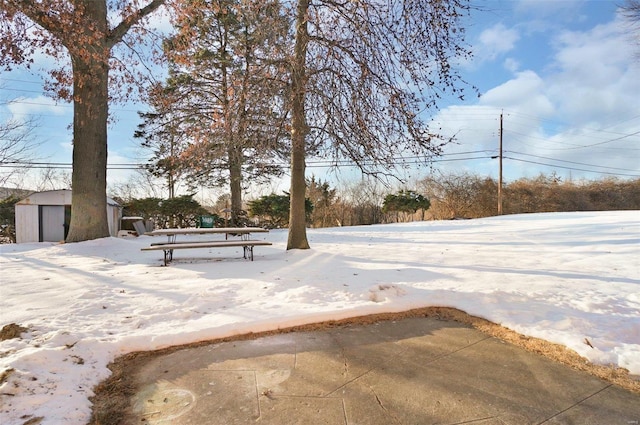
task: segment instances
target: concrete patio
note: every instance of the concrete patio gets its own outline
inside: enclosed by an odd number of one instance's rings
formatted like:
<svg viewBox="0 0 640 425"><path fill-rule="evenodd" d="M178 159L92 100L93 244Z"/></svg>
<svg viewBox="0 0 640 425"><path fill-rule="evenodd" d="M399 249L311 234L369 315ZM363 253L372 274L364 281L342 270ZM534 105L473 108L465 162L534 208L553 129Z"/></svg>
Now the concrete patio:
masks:
<svg viewBox="0 0 640 425"><path fill-rule="evenodd" d="M630 425L640 423L640 395L501 341L460 323L429 318L410 318L367 325L351 325L310 332L294 332L241 341L219 343L181 350L153 358L137 370L135 379L138 390L125 423L166 424L334 424L365 425L410 424L613 424Z"/></svg>

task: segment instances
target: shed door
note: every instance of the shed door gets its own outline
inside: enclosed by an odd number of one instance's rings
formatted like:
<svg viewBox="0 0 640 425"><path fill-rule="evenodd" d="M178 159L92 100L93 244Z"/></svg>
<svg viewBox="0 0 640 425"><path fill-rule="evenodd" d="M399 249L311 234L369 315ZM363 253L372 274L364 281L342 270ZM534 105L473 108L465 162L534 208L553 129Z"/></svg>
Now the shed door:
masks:
<svg viewBox="0 0 640 425"><path fill-rule="evenodd" d="M40 241L44 242L48 241L53 242L61 241L65 239L65 206L48 206L45 205L41 206L40 223Z"/></svg>

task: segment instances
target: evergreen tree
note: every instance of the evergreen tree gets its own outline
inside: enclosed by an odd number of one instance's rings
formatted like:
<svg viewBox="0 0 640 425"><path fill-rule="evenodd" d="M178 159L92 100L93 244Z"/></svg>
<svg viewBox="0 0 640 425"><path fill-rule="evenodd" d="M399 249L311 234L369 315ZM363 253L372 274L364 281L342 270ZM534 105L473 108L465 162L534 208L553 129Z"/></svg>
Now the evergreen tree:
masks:
<svg viewBox="0 0 640 425"><path fill-rule="evenodd" d="M164 88L151 93L154 103L164 105L163 101L169 93L172 101L164 113L170 117L171 138L165 138L164 146L180 132L186 137L186 145L180 144L179 155L172 155L171 163L164 157L155 157L155 164L159 166L160 161L173 167L178 166L190 184L207 187L228 185L231 196L231 224L237 224L242 211L242 192L248 182L254 182L282 175L277 160L287 154L284 142L289 134L285 131L287 119L281 61L277 59L286 40L288 25L277 0L260 0L253 2L238 0L216 0L207 2L191 0L183 3L184 12L176 20L176 35L165 42L165 51L170 62L170 76Z"/></svg>

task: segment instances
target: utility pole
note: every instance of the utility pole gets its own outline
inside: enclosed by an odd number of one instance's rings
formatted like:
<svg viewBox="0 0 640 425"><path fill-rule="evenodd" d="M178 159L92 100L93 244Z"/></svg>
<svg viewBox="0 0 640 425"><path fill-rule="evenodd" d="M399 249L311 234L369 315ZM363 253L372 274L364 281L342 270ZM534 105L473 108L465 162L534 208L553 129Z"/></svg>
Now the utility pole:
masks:
<svg viewBox="0 0 640 425"><path fill-rule="evenodd" d="M503 178L502 173L503 175L503 115L501 111L500 117L499 140L499 169L498 192L498 215L502 215L502 189L503 181L502 183Z"/></svg>

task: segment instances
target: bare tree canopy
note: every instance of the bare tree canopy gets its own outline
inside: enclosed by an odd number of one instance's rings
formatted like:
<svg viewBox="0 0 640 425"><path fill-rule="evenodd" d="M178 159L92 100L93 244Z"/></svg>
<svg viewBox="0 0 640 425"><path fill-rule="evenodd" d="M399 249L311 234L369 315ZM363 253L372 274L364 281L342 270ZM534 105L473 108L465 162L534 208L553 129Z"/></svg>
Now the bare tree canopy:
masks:
<svg viewBox="0 0 640 425"><path fill-rule="evenodd" d="M295 46L291 63L292 148L291 167L291 213L288 249L308 249L304 218L305 156L314 153L337 160L344 158L354 161L365 172L391 171L398 157L408 153L427 161L434 155L438 155L445 140L430 128L425 120L424 112L434 109L445 96L462 96L462 87L465 83L455 69L456 62L471 55L465 43L461 20L471 10L467 0L350 1L346 2L298 0L296 6ZM369 169L366 160L376 165Z"/></svg>
<svg viewBox="0 0 640 425"><path fill-rule="evenodd" d="M631 29L631 34L633 42L635 43L638 49L640 49L640 4L640 0L626 0L624 4L621 7L621 11L623 16L630 25ZM638 58L640 58L640 50L638 52Z"/></svg>
<svg viewBox="0 0 640 425"><path fill-rule="evenodd" d="M625 17L627 17L631 21L637 23L635 24L640 24L640 0L626 0L624 4L621 7L623 13Z"/></svg>
<svg viewBox="0 0 640 425"><path fill-rule="evenodd" d="M25 163L34 158L38 144L33 138L33 131L38 125L36 119L31 119L27 121L18 121L14 119L10 119L0 124L0 186L3 186L14 176L18 169L13 166L25 167Z"/></svg>

